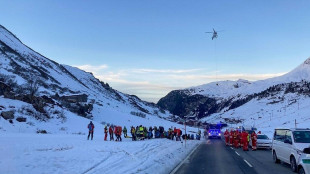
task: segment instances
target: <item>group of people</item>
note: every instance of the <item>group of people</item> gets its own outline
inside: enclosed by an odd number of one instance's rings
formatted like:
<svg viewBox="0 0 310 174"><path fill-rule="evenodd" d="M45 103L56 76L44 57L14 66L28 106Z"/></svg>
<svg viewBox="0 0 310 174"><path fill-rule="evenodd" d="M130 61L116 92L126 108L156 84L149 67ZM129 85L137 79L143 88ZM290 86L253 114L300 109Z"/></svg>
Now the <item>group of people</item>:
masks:
<svg viewBox="0 0 310 174"><path fill-rule="evenodd" d="M247 131L245 131L233 130L229 131L226 129L225 133L224 131L225 142L226 146L232 146L236 148L240 148L239 147L243 148L244 151L248 151L249 150L248 148L250 140L252 141L252 150L254 151L258 148L256 147L257 141L257 135L254 130L250 135Z"/></svg>
<svg viewBox="0 0 310 174"><path fill-rule="evenodd" d="M181 141L181 137L184 139L194 139L194 135L186 134L182 135L182 130L175 127L174 129L170 128L166 131L163 126L155 127L157 126L147 128L147 127L140 125L135 127L133 126L132 125L130 129L131 137L127 136L127 129L125 125L124 127L111 125L112 126L105 126L104 129L104 141L106 141L109 133L110 141L114 141L114 135L116 138L115 142L116 141L122 141L122 132L125 138L132 138L132 141L148 139L155 138L165 138L178 141ZM89 131L89 133L87 139L91 138L93 141L94 125L91 120L87 127ZM200 139L200 137L201 131L199 130L197 136L196 134L196 139Z"/></svg>

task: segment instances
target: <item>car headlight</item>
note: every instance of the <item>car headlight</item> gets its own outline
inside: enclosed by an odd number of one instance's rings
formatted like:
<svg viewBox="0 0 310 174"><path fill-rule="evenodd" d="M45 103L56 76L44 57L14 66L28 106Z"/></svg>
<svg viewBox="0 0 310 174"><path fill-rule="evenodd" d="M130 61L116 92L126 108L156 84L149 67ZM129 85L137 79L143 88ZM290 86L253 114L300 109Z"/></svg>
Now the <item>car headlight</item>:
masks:
<svg viewBox="0 0 310 174"><path fill-rule="evenodd" d="M220 136L221 136L221 133L217 134Z"/></svg>
<svg viewBox="0 0 310 174"><path fill-rule="evenodd" d="M211 133L208 134L211 135Z"/></svg>
<svg viewBox="0 0 310 174"><path fill-rule="evenodd" d="M297 154L300 155L302 154L302 151L298 149L296 149Z"/></svg>

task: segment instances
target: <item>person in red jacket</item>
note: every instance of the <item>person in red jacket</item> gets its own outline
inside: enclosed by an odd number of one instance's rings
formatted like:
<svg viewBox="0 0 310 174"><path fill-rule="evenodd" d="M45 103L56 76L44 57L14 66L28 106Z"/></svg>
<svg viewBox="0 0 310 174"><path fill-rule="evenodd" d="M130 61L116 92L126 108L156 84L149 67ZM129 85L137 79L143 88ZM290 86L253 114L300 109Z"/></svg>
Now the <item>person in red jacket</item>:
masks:
<svg viewBox="0 0 310 174"><path fill-rule="evenodd" d="M239 141L238 134L239 136L238 130L236 130L233 135L234 141L234 147L237 148L238 148Z"/></svg>
<svg viewBox="0 0 310 174"><path fill-rule="evenodd" d="M109 128L110 141L113 140L114 142L113 131L113 127L111 125Z"/></svg>
<svg viewBox="0 0 310 174"><path fill-rule="evenodd" d="M108 130L107 126L105 126L104 131L105 134L104 141L107 141L107 136Z"/></svg>
<svg viewBox="0 0 310 174"><path fill-rule="evenodd" d="M91 120L87 127L89 130L89 132L87 140L89 140L90 135L91 136L91 140L93 140L94 126L94 124L92 122Z"/></svg>
<svg viewBox="0 0 310 174"><path fill-rule="evenodd" d="M252 147L253 152L254 151L258 148L256 147L257 145L256 146L257 142L257 135L254 130L252 134L251 133Z"/></svg>
<svg viewBox="0 0 310 174"><path fill-rule="evenodd" d="M243 144L242 139L242 134L241 129L238 133L238 141L239 139L238 143L238 147L242 147L241 144Z"/></svg>
<svg viewBox="0 0 310 174"><path fill-rule="evenodd" d="M245 131L243 131L242 134L243 148L242 146L243 150L244 151L248 151L248 133Z"/></svg>
<svg viewBox="0 0 310 174"><path fill-rule="evenodd" d="M114 132L116 136L116 141L122 141L121 136L122 131L122 127L118 126L117 126L114 128Z"/></svg>
<svg viewBox="0 0 310 174"><path fill-rule="evenodd" d="M230 146L233 146L233 135L234 131L232 130L231 129L229 136Z"/></svg>
<svg viewBox="0 0 310 174"><path fill-rule="evenodd" d="M229 144L229 133L227 129L226 130L224 133L225 141L226 146L230 145Z"/></svg>

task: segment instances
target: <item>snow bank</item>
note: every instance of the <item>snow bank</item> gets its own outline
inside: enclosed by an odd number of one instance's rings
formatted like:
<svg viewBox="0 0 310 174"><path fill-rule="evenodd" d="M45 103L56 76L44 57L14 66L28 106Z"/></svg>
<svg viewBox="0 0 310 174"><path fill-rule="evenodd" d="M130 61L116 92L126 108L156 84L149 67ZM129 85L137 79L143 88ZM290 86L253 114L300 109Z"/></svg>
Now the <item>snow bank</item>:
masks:
<svg viewBox="0 0 310 174"><path fill-rule="evenodd" d="M180 162L181 162L192 149L201 142L196 140L188 141L185 149L184 143L173 141L166 139L156 139L141 141L132 141L127 138L121 142L107 141L103 141L103 136L94 134L94 141L86 140L86 135L54 134L11 134L0 134L0 173L11 173L15 174L30 173L37 174L42 173L90 173L94 174L111 173L169 173Z"/></svg>

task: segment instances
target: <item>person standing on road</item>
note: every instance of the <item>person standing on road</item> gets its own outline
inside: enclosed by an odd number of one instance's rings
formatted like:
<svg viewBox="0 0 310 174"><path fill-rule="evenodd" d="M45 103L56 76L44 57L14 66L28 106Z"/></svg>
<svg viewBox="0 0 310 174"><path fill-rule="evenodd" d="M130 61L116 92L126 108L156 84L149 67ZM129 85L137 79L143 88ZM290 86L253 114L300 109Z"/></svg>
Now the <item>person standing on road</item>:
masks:
<svg viewBox="0 0 310 174"><path fill-rule="evenodd" d="M233 146L233 130L231 130L229 136L230 146Z"/></svg>
<svg viewBox="0 0 310 174"><path fill-rule="evenodd" d="M91 136L91 140L93 140L94 126L94 125L91 120L90 122L87 127L88 127L89 131L88 137L87 139L88 141L90 136Z"/></svg>
<svg viewBox="0 0 310 174"><path fill-rule="evenodd" d="M227 129L226 130L224 133L225 141L226 146L230 145L229 144L229 133Z"/></svg>
<svg viewBox="0 0 310 174"><path fill-rule="evenodd" d="M254 151L258 148L256 147L257 141L257 135L254 130L252 134L251 133L252 147L252 151Z"/></svg>
<svg viewBox="0 0 310 174"><path fill-rule="evenodd" d="M107 136L108 130L107 126L105 126L104 131L105 134L104 141L107 141Z"/></svg>
<svg viewBox="0 0 310 174"><path fill-rule="evenodd" d="M238 131L236 131L238 130L234 131L233 137L234 141L234 147L237 148L238 148L238 142L239 144L238 139Z"/></svg>
<svg viewBox="0 0 310 174"><path fill-rule="evenodd" d="M242 146L243 150L244 151L248 151L248 133L245 131L242 132L243 148Z"/></svg>
<svg viewBox="0 0 310 174"><path fill-rule="evenodd" d="M239 144L238 142L238 147L242 147L242 143L243 145L242 140L242 134L241 129L238 134Z"/></svg>

